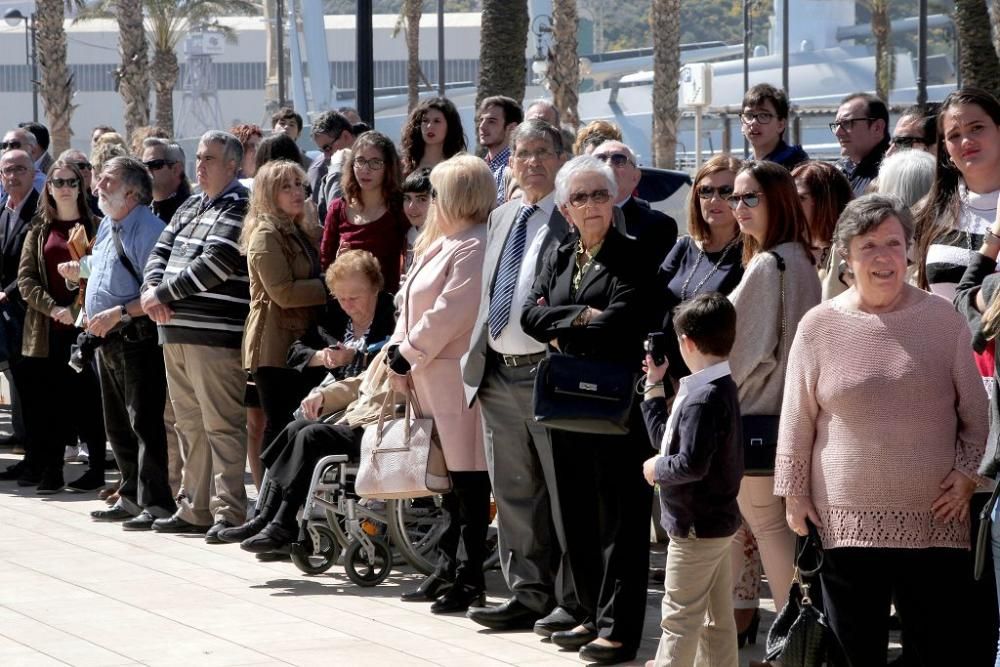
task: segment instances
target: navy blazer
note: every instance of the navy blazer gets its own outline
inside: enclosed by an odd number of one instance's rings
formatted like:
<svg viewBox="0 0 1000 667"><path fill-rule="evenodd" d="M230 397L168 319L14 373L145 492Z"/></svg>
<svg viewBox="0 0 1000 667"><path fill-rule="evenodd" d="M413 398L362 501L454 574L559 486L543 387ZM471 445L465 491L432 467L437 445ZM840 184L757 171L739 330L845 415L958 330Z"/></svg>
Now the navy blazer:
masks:
<svg viewBox="0 0 1000 667"><path fill-rule="evenodd" d="M689 537L692 527L697 538L720 538L732 536L741 524L741 515L736 501L744 471L742 434L737 387L731 376L727 375L692 390L681 405L673 435L665 456L657 461L655 479L660 486L661 524L670 536ZM641 409L652 443L659 450L665 431L668 414L665 398L655 398L642 402Z"/></svg>
<svg viewBox="0 0 1000 667"><path fill-rule="evenodd" d="M643 255L651 266L652 272L657 269L677 242L678 236L678 226L675 220L666 214L651 208L647 201L632 196L620 207L625 220L626 233L631 237L639 241Z"/></svg>
<svg viewBox="0 0 1000 667"><path fill-rule="evenodd" d="M33 189L30 193L21 209L19 219L12 225L9 235L4 229L0 229L0 288L4 291L8 298L18 303L23 303L17 284L17 279L22 248L32 219L34 217L39 200L39 192ZM5 194L0 200L0 211L6 206L9 196Z"/></svg>

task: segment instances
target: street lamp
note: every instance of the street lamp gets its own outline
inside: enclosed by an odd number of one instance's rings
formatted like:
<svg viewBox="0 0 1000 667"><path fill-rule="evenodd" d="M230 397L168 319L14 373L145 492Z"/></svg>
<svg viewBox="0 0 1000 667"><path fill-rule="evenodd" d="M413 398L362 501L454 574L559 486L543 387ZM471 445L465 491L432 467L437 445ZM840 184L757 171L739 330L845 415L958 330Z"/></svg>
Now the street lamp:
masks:
<svg viewBox="0 0 1000 667"><path fill-rule="evenodd" d="M33 13L26 17L19 9L13 8L4 12L4 19L8 25L12 27L17 26L19 22L24 21L26 26L25 38L26 50L26 61L31 67L32 105L34 122L38 122L38 80L37 63L35 14ZM30 48L29 45L29 33L30 35Z"/></svg>

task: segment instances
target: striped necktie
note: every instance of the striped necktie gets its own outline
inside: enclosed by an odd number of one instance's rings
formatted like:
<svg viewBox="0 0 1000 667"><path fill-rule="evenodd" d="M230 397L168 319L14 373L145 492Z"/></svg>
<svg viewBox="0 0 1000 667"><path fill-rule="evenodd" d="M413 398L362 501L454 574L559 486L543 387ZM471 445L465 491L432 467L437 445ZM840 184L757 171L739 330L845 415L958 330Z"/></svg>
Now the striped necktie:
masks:
<svg viewBox="0 0 1000 667"><path fill-rule="evenodd" d="M501 256L488 314L489 333L495 340L504 329L509 321L513 297L519 275L527 238L527 221L538 209L537 205L521 206Z"/></svg>

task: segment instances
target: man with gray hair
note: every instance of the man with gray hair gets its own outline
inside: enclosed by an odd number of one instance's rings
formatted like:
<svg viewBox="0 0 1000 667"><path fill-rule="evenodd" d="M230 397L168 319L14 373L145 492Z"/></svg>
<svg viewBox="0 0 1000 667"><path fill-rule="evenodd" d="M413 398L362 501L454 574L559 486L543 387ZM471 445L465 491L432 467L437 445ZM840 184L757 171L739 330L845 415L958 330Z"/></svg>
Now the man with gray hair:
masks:
<svg viewBox="0 0 1000 667"><path fill-rule="evenodd" d="M96 350L106 432L121 473L118 503L109 509L91 512L96 521L122 521L125 530L148 530L156 517L170 517L175 506L167 479L167 452L163 416L166 388L162 351L157 343L155 325L143 314L140 304L141 270L164 226L148 207L151 196L150 176L141 162L129 156L110 159L96 183L100 208L106 213L98 228L92 253L82 260L59 264L58 271L69 283L78 283L81 278L88 279L84 308L87 319L87 332L79 339L81 350ZM68 486L79 491L98 489L105 483L103 477L87 479L87 475Z"/></svg>
<svg viewBox="0 0 1000 667"><path fill-rule="evenodd" d="M191 196L191 189L185 171L185 156L181 147L177 144L161 138L149 137L143 141L142 161L152 175L153 187L153 200L150 208L168 225L177 209Z"/></svg>
<svg viewBox="0 0 1000 667"><path fill-rule="evenodd" d="M239 251L239 237L249 204L249 193L237 178L243 155L242 145L233 134L211 130L202 136L196 152L196 176L202 191L182 204L162 233L146 265L142 301L143 310L159 325L159 335L163 348L169 392L184 449L183 484L184 493L175 516L153 522L154 531L177 533L206 533L206 542L217 543L219 529L243 524L246 517L246 494L243 480L247 454L244 398L246 377L241 358L242 333L249 310L249 279L246 259Z"/></svg>
<svg viewBox="0 0 1000 667"><path fill-rule="evenodd" d="M531 103L524 114L525 120L540 119L559 129L561 120L559 111L550 101L539 99Z"/></svg>
<svg viewBox="0 0 1000 667"><path fill-rule="evenodd" d="M6 132L0 145L0 153L6 152L10 150L22 150L31 157L39 150L38 141L34 135L24 128L16 128ZM42 192L46 179L46 174L39 169L32 158L33 186L38 193ZM0 183L0 198L4 195L5 191Z"/></svg>

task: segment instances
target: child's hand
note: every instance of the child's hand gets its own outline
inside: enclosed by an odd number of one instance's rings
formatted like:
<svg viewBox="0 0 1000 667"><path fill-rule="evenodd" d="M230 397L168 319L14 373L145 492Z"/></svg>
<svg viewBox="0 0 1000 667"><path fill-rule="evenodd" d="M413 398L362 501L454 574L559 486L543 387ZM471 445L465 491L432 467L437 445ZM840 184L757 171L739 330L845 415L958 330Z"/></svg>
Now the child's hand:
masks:
<svg viewBox="0 0 1000 667"><path fill-rule="evenodd" d="M647 482L652 486L655 484L655 475L656 463L660 456L653 456L645 461L643 465L643 475Z"/></svg>
<svg viewBox="0 0 1000 667"><path fill-rule="evenodd" d="M667 360L660 366L656 366L651 356L646 353L643 368L646 375L646 384L655 384L661 382L665 375L669 365Z"/></svg>

